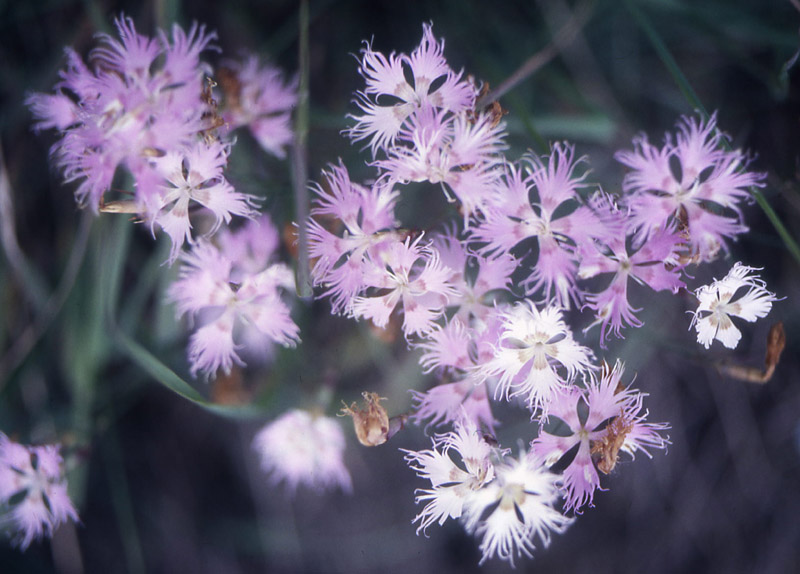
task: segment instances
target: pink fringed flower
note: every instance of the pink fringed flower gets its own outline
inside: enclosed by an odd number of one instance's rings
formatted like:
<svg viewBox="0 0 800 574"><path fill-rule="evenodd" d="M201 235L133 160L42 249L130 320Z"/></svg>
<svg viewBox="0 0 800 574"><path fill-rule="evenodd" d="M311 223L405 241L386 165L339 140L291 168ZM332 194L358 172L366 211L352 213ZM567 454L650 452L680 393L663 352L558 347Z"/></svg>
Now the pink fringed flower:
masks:
<svg viewBox="0 0 800 574"><path fill-rule="evenodd" d="M392 230L396 226L394 208L398 193L388 186L378 185L368 188L352 182L345 167L341 164L323 172L326 184L314 186L317 196L310 214L317 219L308 219L309 254L314 262L312 273L315 284L325 286L326 290L321 296L330 296L334 314L348 311L354 296L366 289L363 279L365 271L372 257L378 258L389 242L400 235ZM324 224L330 224L332 228L342 228L341 235L330 231Z"/></svg>
<svg viewBox="0 0 800 574"><path fill-rule="evenodd" d="M394 309L402 304L404 321L403 329L406 336L423 334L432 330L436 319L442 315L450 296L454 294L454 289L449 281L452 271L441 264L438 254L431 245L421 245L422 236L413 242L408 238L405 242L393 241L382 254L382 259L374 262L364 268L363 285L375 292L353 298L349 312L353 317L369 319L379 328L385 327Z"/></svg>
<svg viewBox="0 0 800 574"><path fill-rule="evenodd" d="M9 515L16 530L16 542L24 551L33 540L52 535L55 529L61 524L70 520L78 522L78 515L67 493L67 484L63 474L62 459L57 446L50 445L37 447L20 445L8 439L4 434L0 433L0 504L8 506Z"/></svg>
<svg viewBox="0 0 800 574"><path fill-rule="evenodd" d="M362 51L359 71L366 81L366 88L358 94L357 104L364 115L351 116L357 123L346 132L355 141L368 139L374 157L378 149L386 149L393 144L406 119L418 109L425 105L456 113L472 108L477 92L473 85L461 79L462 74L454 72L447 64L443 56L444 42L437 42L433 35L431 26L426 24L423 28L423 38L417 49L410 55L391 53L388 58L380 52L373 51L369 42ZM406 70L413 79L412 84L407 80ZM435 90L431 88L435 81L438 85ZM385 98L393 102L386 105Z"/></svg>
<svg viewBox="0 0 800 574"><path fill-rule="evenodd" d="M613 368L604 368L599 380L591 373L585 377L586 385L584 389L574 386L561 390L552 401L549 408L549 425L555 426L555 418L567 425L569 435L561 430L556 434L550 434L544 426L539 437L532 442L530 450L551 466L577 445L577 453L563 474L563 486L565 493L565 508L578 512L586 504L592 506L594 491L601 486L597 468L607 474L614 468L620 451L625 452L633 457L636 451L642 451L651 456L645 448L665 448L670 441L659 433L669 428L666 424L644 423L647 413L641 414L644 394L629 388L621 389L621 378L624 371L622 363L618 361ZM583 406L588 410L588 416L582 417Z"/></svg>
<svg viewBox="0 0 800 574"><path fill-rule="evenodd" d="M571 301L581 301L581 293L577 285L578 253L596 239L603 239L614 232L588 207L584 205L578 192L584 186L585 175L575 175L580 160L574 157L574 149L570 145L555 144L546 162L533 155L527 156L525 170L509 165L497 203L488 209L483 220L472 232L472 240L484 244L483 253L508 253L525 239L535 238L538 245L538 257L530 277L523 283L529 295L540 293L546 300L552 300L561 307L568 308ZM530 197L535 190L535 198L532 204Z"/></svg>
<svg viewBox="0 0 800 574"><path fill-rule="evenodd" d="M704 261L714 260L720 248L726 248L726 241L748 230L742 221L740 203L750 197L749 187L764 185L765 174L746 171L748 158L739 150L727 151L721 148L728 137L717 130L715 114L706 121L685 117L680 122L675 140L668 134L663 148L654 147L643 134L634 140L634 151L617 151L616 159L631 169L623 183L633 215L633 226L638 229L637 242L642 243L653 231L667 229L675 220L688 230L690 252Z"/></svg>
<svg viewBox="0 0 800 574"><path fill-rule="evenodd" d="M273 483L285 482L290 492L295 493L300 484L317 491L331 490L337 487L348 493L352 490L351 477L343 461L343 457L346 443L342 429L336 419L296 409L287 412L261 429L254 439L253 446L260 457L262 469L269 474Z"/></svg>
<svg viewBox="0 0 800 574"><path fill-rule="evenodd" d="M189 207L191 201L209 210L214 216L213 232L235 215L249 217L254 215L252 197L234 191L223 175L230 147L214 138L216 112L204 85L204 77L211 72L199 59L201 53L211 48L216 35L195 24L187 33L177 26L173 27L171 41L162 31L157 40L138 34L130 18L121 17L116 23L120 39L100 33L100 45L90 53L91 70L74 51L67 50L67 68L61 72L56 95L32 94L27 101L38 121L37 128L55 128L62 132L59 141L53 146L52 153L66 180L79 182L76 194L79 202L98 209L136 213L153 228L158 224L173 241L169 262L174 262L185 241L191 241ZM132 200L106 206L104 197L120 167L124 167L133 177Z"/></svg>
<svg viewBox="0 0 800 574"><path fill-rule="evenodd" d="M228 146L216 141L209 142L197 141L193 146L180 152L174 151L152 160L158 174L163 177L164 183L158 187L158 195L150 201L151 225L158 224L168 235L173 242L169 261L173 263L185 241L191 242L191 225L189 217L189 208L192 201L200 204L212 213L215 220L208 234L214 234L223 223L228 224L233 216L252 217L256 214L252 197L235 191L223 176L229 152Z"/></svg>
<svg viewBox="0 0 800 574"><path fill-rule="evenodd" d="M708 349L715 339L720 341L725 347L733 349L737 346L742 334L732 321L732 317L737 317L749 322L765 317L770 311L773 303L778 300L775 295L767 290L765 282L751 272L759 269L745 266L738 261L723 279L714 281L709 285L698 288L695 292L699 304L691 323L696 329L698 342Z"/></svg>
<svg viewBox="0 0 800 574"><path fill-rule="evenodd" d="M456 292L449 300L448 307L457 308L456 316L466 324L472 320L485 321L494 309L499 297L504 291L507 296L512 283L511 276L518 267L519 261L509 254L503 253L489 257L480 256L469 252L465 240L459 239L453 232L434 237L434 246L440 254L442 263L454 271L450 279Z"/></svg>
<svg viewBox="0 0 800 574"><path fill-rule="evenodd" d="M211 377L220 369L229 374L234 363L243 364L239 354L241 347L234 342L237 337L243 337L250 329L261 337L286 346L294 346L299 339L299 329L290 317L290 309L281 297L282 291L293 290L294 280L292 272L285 264L263 261L260 267L254 263L252 256L245 257L241 262L232 256L249 254L238 248L230 255L203 239L189 252L184 255L180 278L169 289L168 298L176 303L179 316L187 313L201 322L201 327L190 337L189 358L193 375L200 371ZM248 223L239 233L251 235L262 229L268 242L273 235L268 219ZM237 241L228 240L225 244L237 246Z"/></svg>
<svg viewBox="0 0 800 574"><path fill-rule="evenodd" d="M610 283L601 292L586 294L587 306L596 312L596 321L586 328L584 333L597 324L601 324L600 345L605 348L605 337L612 333L621 338L620 330L626 326L641 327L642 323L635 315L640 309L633 308L628 299L629 278L636 283L646 285L655 291L669 290L674 293L686 286L680 278L682 266L679 260L679 253L685 246L685 240L681 235L668 228L654 232L647 242L631 250L631 243L624 233L615 237L609 237L604 243L596 242L593 247L583 250L579 273L579 277L584 279L603 274L613 273ZM614 208L610 199L601 193L591 198L596 209L609 211L621 221L619 228L625 230L625 215Z"/></svg>
<svg viewBox="0 0 800 574"><path fill-rule="evenodd" d="M211 127L207 119L211 108L202 98L204 76L208 69L199 62L199 53L210 48L216 36L195 25L186 33L176 25L173 29L171 42L163 32L157 40L137 34L131 18L120 17L116 22L120 40L100 33L100 45L91 53L92 69L72 50L67 50L67 68L61 72L56 95L32 94L27 102L39 121L37 128L58 128L62 133L52 152L67 181L78 181L76 196L97 211L119 165L125 166L134 176L137 201L144 202L159 191L154 187L149 159L190 145L198 139L203 131Z"/></svg>
<svg viewBox="0 0 800 574"><path fill-rule="evenodd" d="M491 115L481 115L474 119L464 114L455 116L445 111L426 106L414 113L399 132L394 146L387 150L388 159L376 161L376 165L390 181L403 183L428 181L433 184L442 184L449 199L452 195L459 203L465 222L472 216L484 211L487 205L496 201L501 174L500 166L504 160L501 153L504 149L504 124L495 122Z"/></svg>

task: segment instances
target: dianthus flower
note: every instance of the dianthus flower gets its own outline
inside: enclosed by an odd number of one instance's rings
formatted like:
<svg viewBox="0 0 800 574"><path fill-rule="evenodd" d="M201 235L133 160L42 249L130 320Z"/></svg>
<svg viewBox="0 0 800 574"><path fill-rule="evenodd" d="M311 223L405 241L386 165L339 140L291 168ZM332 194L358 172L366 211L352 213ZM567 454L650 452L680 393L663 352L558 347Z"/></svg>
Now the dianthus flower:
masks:
<svg viewBox="0 0 800 574"><path fill-rule="evenodd" d="M628 299L629 278L636 283L646 285L655 291L670 290L674 293L685 286L680 277L681 266L678 252L686 245L683 236L669 228L654 232L644 244L636 246L623 231L621 235L610 237L604 242L596 241L594 246L583 250L578 277L584 279L603 274L613 273L611 281L603 291L586 294L586 306L594 310L597 318L585 331L600 323L600 345L605 348L605 337L613 332L619 338L621 329L625 326L641 327L643 323L634 314L641 310L633 308ZM626 229L625 214L611 206L610 199L604 195L598 194L592 198L593 205L613 211L613 215L622 220L619 229Z"/></svg>
<svg viewBox="0 0 800 574"><path fill-rule="evenodd" d="M253 208L253 198L245 194L236 192L223 176L223 170L227 163L229 147L218 141L207 142L197 141L193 146L179 152L173 151L152 160L156 170L163 178L163 183L158 186L159 192L150 202L151 225L158 224L172 240L172 246L169 261L173 263L185 241L192 242L189 214L190 201L206 207L213 215L216 220L207 234L214 234L223 223L229 224L233 216L253 217L256 213Z"/></svg>
<svg viewBox="0 0 800 574"><path fill-rule="evenodd" d="M57 446L51 445L34 447L21 445L10 440L0 432L0 504L8 507L8 512L16 532L15 541L24 551L33 540L52 535L55 529L61 524L69 520L78 521L78 515L67 493L67 484L63 474L62 459Z"/></svg>
<svg viewBox="0 0 800 574"><path fill-rule="evenodd" d="M417 534L435 522L441 525L449 518L461 518L465 503L479 490L494 478L494 466L490 459L493 448L486 442L478 431L474 423L465 418L464 423L456 423L454 431L433 437L433 449L418 451L404 450L409 467L416 471L418 476L431 482L431 489L419 489L416 503L426 502L422 511L413 521L419 523Z"/></svg>
<svg viewBox="0 0 800 574"><path fill-rule="evenodd" d="M480 366L476 373L482 377L499 377L494 396L522 397L530 409L541 408L546 412L550 401L580 373L590 369L593 356L591 350L578 344L574 339L571 331L564 321L561 309L551 306L539 310L533 302L527 300L516 304L503 314L502 328L493 357Z"/></svg>
<svg viewBox="0 0 800 574"><path fill-rule="evenodd" d="M481 538L480 549L482 553L481 564L496 555L514 566L514 557L524 555L531 558L537 537L545 548L549 545L552 532L562 534L573 521L554 508L560 497L559 487L560 478L547 470L536 456L522 452L518 458L504 457L502 463L495 465L495 478L467 499L464 510L464 522L466 530Z"/></svg>
<svg viewBox="0 0 800 574"><path fill-rule="evenodd" d="M476 381L470 373L476 369L477 343L486 328L482 331L474 327L468 327L457 315L443 326L437 325L433 330L423 335L421 341L415 345L424 351L420 359L420 363L426 373L434 370L456 382L443 382L423 393L412 390L416 408L414 419L418 422L429 419L428 425L434 425L459 422L465 417L471 420L477 425L483 424L492 430L497 423L492 414L488 394L488 386L486 381Z"/></svg>
<svg viewBox="0 0 800 574"><path fill-rule="evenodd" d="M698 288L695 292L699 304L691 323L696 329L698 342L708 349L715 339L720 341L725 347L733 349L737 346L742 334L732 321L732 317L737 317L749 322L754 322L759 318L763 318L770 312L773 302L778 300L775 295L767 290L765 282L751 272L759 269L745 266L738 261L723 279L714 281L709 285ZM734 298L738 293L739 297Z"/></svg>
<svg viewBox="0 0 800 574"><path fill-rule="evenodd" d="M578 253L596 238L603 239L613 232L590 208L583 204L578 191L584 187L585 175L576 175L575 171L582 160L574 158L574 147L564 144L555 144L546 162L533 155L526 156L527 165L523 168L508 164L497 203L487 209L481 223L472 230L471 240L485 244L482 253L507 253L527 238L535 238L538 245L538 256L530 277L523 282L529 295L539 293L547 300L553 300L561 307L568 308L571 301L580 301L581 293L577 285ZM531 204L531 198L535 190L535 200Z"/></svg>
<svg viewBox="0 0 800 574"><path fill-rule="evenodd" d="M453 271L441 264L437 251L429 244L421 244L422 236L412 242L410 237L403 241L395 240L382 252L380 261L374 261L364 267L363 285L375 292L352 298L350 313L353 317L369 319L379 328L385 327L393 311L402 303L403 313L403 329L406 336L423 334L434 328L434 321L442 315L449 297L455 293L449 279Z"/></svg>
<svg viewBox="0 0 800 574"><path fill-rule="evenodd" d="M515 555L531 555L537 536L547 547L551 532L562 532L572 521L554 509L559 496L559 477L547 471L536 458L522 453L518 459L507 456L507 451L491 445L481 435L472 421L465 417L462 422L456 422L454 431L433 438L433 449L418 451L406 451L406 461L418 476L431 482L431 489L418 489L416 501L426 505L413 522L419 522L418 533L434 523L443 524L449 519L461 519L467 531L481 537L482 563L496 555L513 563Z"/></svg>
<svg viewBox="0 0 800 574"><path fill-rule="evenodd" d="M180 278L169 289L168 298L176 303L179 316L188 313L201 321L202 325L190 338L189 357L193 376L200 371L211 377L220 369L229 374L234 362L242 364L235 339L243 336L242 331L253 330L262 337L285 346L294 346L299 339L299 329L290 317L290 309L281 297L281 292L294 289L293 273L285 264L262 261L261 265L255 265L251 256L241 262L206 240L200 240L192 250L184 254ZM239 233L251 234L263 229L268 239L272 234L268 219L248 223ZM242 255L242 250L238 247L234 253ZM237 241L228 241L228 245L236 245Z"/></svg>
<svg viewBox="0 0 800 574"><path fill-rule="evenodd" d="M253 448L258 452L263 470L269 474L273 484L284 482L293 494L301 484L318 491L330 490L337 487L349 493L352 489L351 477L343 461L343 457L346 444L344 434L337 420L303 410L295 409L285 413L259 431L253 442Z"/></svg>
<svg viewBox="0 0 800 574"><path fill-rule="evenodd" d="M518 267L519 261L510 254L502 253L490 257L486 257L470 252L465 241L452 232L434 237L434 245L439 253L443 264L454 271L450 279L456 292L448 302L448 307L458 309L455 315L466 324L473 320L484 321L494 308L499 295L504 292L508 294L512 283L511 276Z"/></svg>
<svg viewBox="0 0 800 574"><path fill-rule="evenodd" d="M157 40L137 34L131 18L122 17L116 21L120 41L106 34L99 34L100 44L90 55L91 70L72 49L67 49L67 68L61 72L55 95L33 94L27 100L39 122L37 128L56 128L63 132L52 151L67 181L78 181L77 197L97 210L119 164L125 165L138 181L141 176L147 181L148 159L190 144L210 125L206 116L210 110L202 98L204 73L208 70L199 62L199 53L209 48L216 35L194 25L187 35L177 24L173 29L172 43L162 32ZM157 191L150 186L136 184L136 194L144 200Z"/></svg>
<svg viewBox="0 0 800 574"><path fill-rule="evenodd" d="M400 235L393 230L397 224L394 214L394 208L398 193L389 186L381 185L366 187L352 182L345 167L341 164L323 172L326 186L316 185L314 189L317 195L310 213L317 219L308 219L309 256L314 261L312 276L315 284L327 287L322 296L330 296L334 314L347 311L354 296L366 289L363 279L364 271L372 257L378 258L380 251ZM327 229L322 223L329 223L335 228L342 227L341 236Z"/></svg>
<svg viewBox="0 0 800 574"><path fill-rule="evenodd" d="M650 456L645 447L665 448L670 441L659 433L669 428L666 424L644 423L647 413L642 414L642 400L645 395L633 389L621 387L621 378L625 368L619 360L612 369L605 366L599 379L589 372L585 379L585 388L573 386L561 390L551 401L548 412L548 426L556 426L557 420L567 425L567 430L562 429L556 434L551 434L544 425L539 436L531 443L531 450L550 467L578 444L576 456L563 472L563 488L565 492L565 509L577 512L586 504L592 507L594 491L601 486L597 469L607 474L615 467L620 450L634 456L636 451L642 451Z"/></svg>
<svg viewBox="0 0 800 574"><path fill-rule="evenodd" d="M458 201L465 221L484 210L488 204L496 201L502 172L504 125L495 121L491 114L482 114L474 118L464 113L455 116L443 110L437 110L429 105L416 110L399 132L394 145L387 150L387 159L377 161L376 165L388 181L404 183L428 181L433 184L441 184L447 197Z"/></svg>
<svg viewBox="0 0 800 574"><path fill-rule="evenodd" d="M748 230L742 221L740 203L750 197L749 187L764 185L765 174L747 171L748 158L740 150L728 151L721 148L728 137L717 130L715 114L706 121L685 117L681 119L675 141L668 133L664 147L658 148L650 144L644 134L634 139L634 151L617 151L616 159L631 169L624 178L623 188L627 195L627 203L632 208L632 223L638 230L636 239L640 244L656 229L666 229L675 221L688 232L690 253L703 261L714 260L720 248L726 248L726 238L732 238Z"/></svg>
<svg viewBox="0 0 800 574"><path fill-rule="evenodd" d="M218 125L215 108L203 84L204 78L211 70L198 59L202 51L209 50L216 35L195 24L186 34L178 25L173 27L171 41L163 32L155 39L138 34L130 18L121 17L116 22L119 39L99 33L100 45L91 52L89 66L73 50L67 49L67 65L53 95L33 94L26 100L38 120L37 129L54 128L62 133L51 151L67 182L77 181L77 200L96 211L105 206L104 198L119 167L125 167L133 179L131 206L106 208L111 211L136 212L145 222L162 227L174 243L169 262L173 262L185 239L190 239L189 201L193 200L212 211L216 219L214 230L235 215L251 216L253 212L250 196L234 192L221 173L228 156L228 146L217 141L212 132Z"/></svg>
<svg viewBox="0 0 800 574"><path fill-rule="evenodd" d="M291 142L293 135L291 127L291 111L297 103L297 80L286 82L281 71L272 65L260 63L257 56L252 55L241 61L227 61L219 71L220 83L225 96L225 109L222 115L228 129L246 126L256 140L264 150L280 158L285 157L285 147Z"/></svg>
<svg viewBox="0 0 800 574"><path fill-rule="evenodd" d="M422 106L428 106L456 113L473 108L477 91L472 84L461 79L462 73L456 73L448 65L443 55L444 41L437 42L433 35L431 25L424 25L422 42L411 55L391 53L388 58L380 52L374 51L368 42L362 52L359 71L366 81L366 88L358 94L357 104L364 115L351 116L357 123L346 132L355 141L369 139L373 157L380 148L385 150L392 145L407 118ZM407 79L407 70L412 82Z"/></svg>

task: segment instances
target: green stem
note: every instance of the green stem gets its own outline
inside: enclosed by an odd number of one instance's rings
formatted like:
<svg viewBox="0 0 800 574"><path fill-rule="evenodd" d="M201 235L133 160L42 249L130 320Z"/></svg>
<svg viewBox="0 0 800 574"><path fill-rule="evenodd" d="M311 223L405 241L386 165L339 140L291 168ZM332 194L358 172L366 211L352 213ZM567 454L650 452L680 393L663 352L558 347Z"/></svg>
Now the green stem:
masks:
<svg viewBox="0 0 800 574"><path fill-rule="evenodd" d="M624 0L626 7L650 41L654 49L688 102L700 113L704 120L708 121L710 115L657 32L645 15L639 8L634 0ZM788 231L763 194L756 187L751 187L749 191L755 200L762 209L795 260L800 264L800 247ZM730 150L727 140L723 138L723 146Z"/></svg>
<svg viewBox="0 0 800 574"><path fill-rule="evenodd" d="M298 98L295 120L295 136L292 162L295 203L295 215L298 227L298 252L296 288L299 297L308 298L313 294L310 276L306 229L306 223L309 214L307 150L307 140L309 125L309 12L308 0L301 0L299 14L299 75Z"/></svg>

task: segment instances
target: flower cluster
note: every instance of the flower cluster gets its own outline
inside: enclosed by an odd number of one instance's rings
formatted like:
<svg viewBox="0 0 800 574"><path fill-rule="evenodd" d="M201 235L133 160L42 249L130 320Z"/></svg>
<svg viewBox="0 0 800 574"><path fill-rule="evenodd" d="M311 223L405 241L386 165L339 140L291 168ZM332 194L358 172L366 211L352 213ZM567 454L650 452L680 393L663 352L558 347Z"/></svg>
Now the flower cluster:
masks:
<svg viewBox="0 0 800 574"><path fill-rule="evenodd" d="M67 484L63 474L62 461L58 446L25 446L12 441L0 432L0 505L5 507L2 511L7 512L16 532L16 543L25 550L33 540L52 535L56 528L69 520L78 522L78 515L67 493Z"/></svg>
<svg viewBox="0 0 800 574"><path fill-rule="evenodd" d="M434 38L431 26L424 26L422 41L412 53L384 55L367 44L361 54L360 71L367 84L355 99L359 110L346 134L354 141L367 141L377 172L368 185L354 183L342 163L325 170L307 226L315 281L334 311L388 330L399 326L410 346L421 350L420 366L440 381L426 392L414 391L414 420L432 425L454 424L455 431L435 437L433 450L406 451L408 464L432 484L416 500L426 505L416 519L420 531L451 518L460 519L467 530L481 537L484 560L495 555L508 560L531 552L536 536L546 544L551 532L561 532L570 521L552 507L561 495L567 512L578 513L592 502L601 477L615 468L619 454L666 448L668 424L646 422L643 393L622 385L623 364L598 364L594 351L576 340L569 322L571 308L594 315L583 333L599 325L599 346L605 350L608 336L622 337L624 328L644 326L629 296L638 289L678 293L692 277L686 266L712 261L728 240L745 230L741 208L752 186L762 186L764 175L748 171L744 153L724 149L727 138L716 129L716 120L681 119L676 137L657 149L639 135L632 151L618 152L617 159L629 169L619 195L606 194L588 179L587 161L567 142L554 143L545 157L530 152L517 162L507 159L501 108L476 108L481 88L450 68L443 56L444 42ZM731 336L729 314L750 320L765 315L775 297L744 270L736 277L751 290L737 302L714 286L696 291L702 304L694 316L701 342ZM411 182L439 185L458 212L439 229L413 230L403 229L394 212L404 187ZM515 401L526 407L538 432L529 452L516 459L486 441L477 428L495 431L491 400ZM547 470L574 450L576 455L559 475Z"/></svg>
<svg viewBox="0 0 800 574"><path fill-rule="evenodd" d="M135 213L153 229L160 228L172 239L171 263L176 259L186 240L192 242L190 208L198 208L211 218L208 235L230 222L233 216L254 217L256 199L233 188L224 175L232 143L221 138L219 128L229 121L228 129L248 124L266 149L279 155L289 139L288 110L294 102L293 86L284 86L277 70L259 71L256 59L250 58L239 68L240 94L231 110L221 117L212 93L211 68L200 60L201 53L214 49L215 34L196 24L187 32L175 24L171 37L161 31L156 39L139 34L130 18L120 17L116 22L119 39L100 33L98 46L90 53L88 64L73 50L67 49L67 63L54 94L31 94L27 101L38 121L37 129L55 128L61 133L51 152L66 181L77 182L77 201L99 211ZM131 200L106 201L119 169L123 167L133 180Z"/></svg>

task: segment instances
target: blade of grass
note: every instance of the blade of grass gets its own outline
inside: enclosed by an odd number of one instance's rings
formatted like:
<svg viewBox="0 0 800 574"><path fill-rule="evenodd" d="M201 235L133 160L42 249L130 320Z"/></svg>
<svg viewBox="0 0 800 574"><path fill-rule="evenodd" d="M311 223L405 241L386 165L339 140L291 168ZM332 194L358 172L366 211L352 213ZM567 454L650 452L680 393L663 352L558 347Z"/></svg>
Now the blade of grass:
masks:
<svg viewBox="0 0 800 574"><path fill-rule="evenodd" d="M688 102L700 113L704 120L708 120L710 116L700 99L659 35L646 16L639 8L633 0L623 0L626 7L645 34L659 57ZM762 209L789 251L799 265L800 263L800 247L788 231L764 195L756 187L751 187L749 191L757 203ZM723 145L730 151L729 143L723 138Z"/></svg>

